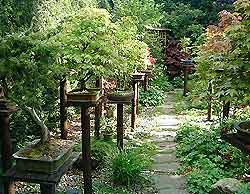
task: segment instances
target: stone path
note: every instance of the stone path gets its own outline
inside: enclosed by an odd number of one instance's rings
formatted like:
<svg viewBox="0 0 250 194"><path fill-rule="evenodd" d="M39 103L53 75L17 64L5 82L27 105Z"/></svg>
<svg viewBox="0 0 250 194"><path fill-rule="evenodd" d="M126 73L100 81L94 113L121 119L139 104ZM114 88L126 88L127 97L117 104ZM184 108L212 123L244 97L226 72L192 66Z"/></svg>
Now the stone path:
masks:
<svg viewBox="0 0 250 194"><path fill-rule="evenodd" d="M154 163L153 167L154 171L154 179L156 186L158 189L160 194L187 194L189 193L185 190L186 186L186 180L184 176L177 175L176 172L179 165L178 159L176 157L176 144L175 140L176 132L178 129L178 124L180 124L180 121L174 112L173 102L174 94L172 93L168 93L166 101L163 106L157 107L162 109L161 111L163 115L156 117L157 121L157 125L156 130L151 131L151 136L152 136L151 140L155 142L158 148L159 153L154 157Z"/></svg>

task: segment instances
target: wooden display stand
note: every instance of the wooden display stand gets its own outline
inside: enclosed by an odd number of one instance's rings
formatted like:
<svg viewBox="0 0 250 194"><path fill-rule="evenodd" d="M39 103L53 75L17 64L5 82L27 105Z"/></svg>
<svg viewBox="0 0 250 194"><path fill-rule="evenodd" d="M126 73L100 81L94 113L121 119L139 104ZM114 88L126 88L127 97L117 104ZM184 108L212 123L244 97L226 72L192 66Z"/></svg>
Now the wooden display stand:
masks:
<svg viewBox="0 0 250 194"><path fill-rule="evenodd" d="M139 84L141 83L145 83L145 77L146 73L138 73L133 74L133 86L134 96L132 106L131 124L131 128L134 129L136 126L136 118L139 112Z"/></svg>
<svg viewBox="0 0 250 194"><path fill-rule="evenodd" d="M62 105L61 112L61 120L62 122L66 122L66 120L64 116L66 113L66 107L72 106L81 108L81 117L82 139L82 153L83 167L82 165L83 170L84 184L84 193L87 194L92 194L93 192L92 186L91 167L91 156L90 149L91 151L90 132L90 121L89 108L92 107L97 107L99 102L100 96L92 96L89 98L76 94L76 96L74 99L74 94L70 94L70 99L67 92L66 87L66 81L62 81L60 90L61 90L60 94L64 95L60 97L61 101L61 107ZM67 128L66 130L65 128L65 124L61 123L61 134L67 134ZM67 137L67 135L66 136L63 137Z"/></svg>
<svg viewBox="0 0 250 194"><path fill-rule="evenodd" d="M4 99L0 99L0 135L1 141L0 139L1 147L1 158L2 170L4 174L12 167L12 148L10 134L10 115L14 112L16 111L16 107L12 105L11 105ZM13 194L15 193L13 184L8 181L10 180L3 180L3 185L0 186L1 187L3 188L3 193L0 194Z"/></svg>
<svg viewBox="0 0 250 194"><path fill-rule="evenodd" d="M110 101L109 99L108 103L115 104L117 104L117 145L119 149L123 149L123 145L124 129L123 124L124 120L123 116L124 104L130 104L133 99L129 101Z"/></svg>

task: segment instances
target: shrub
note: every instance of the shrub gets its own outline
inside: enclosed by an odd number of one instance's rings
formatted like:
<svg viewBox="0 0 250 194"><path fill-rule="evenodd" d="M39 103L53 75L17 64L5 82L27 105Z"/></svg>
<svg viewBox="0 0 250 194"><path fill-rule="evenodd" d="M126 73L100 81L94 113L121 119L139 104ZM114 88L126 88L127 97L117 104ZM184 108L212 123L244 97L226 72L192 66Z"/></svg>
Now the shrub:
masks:
<svg viewBox="0 0 250 194"><path fill-rule="evenodd" d="M220 130L221 126L215 128L211 127L202 127L196 124L184 124L181 129L177 134L177 154L180 159L182 163L182 168L178 171L187 175L188 189L191 192L195 194L202 194L207 193L211 190L211 186L218 180L222 178L226 178L231 177L237 178L249 171L249 156L247 156L239 150L228 143L221 139Z"/></svg>
<svg viewBox="0 0 250 194"><path fill-rule="evenodd" d="M101 140L95 140L91 141L91 158L95 160L99 164L109 164L112 158L116 155L117 151L118 151L116 147L112 142L108 142ZM82 148L82 146L81 142L75 145L74 150L78 152L81 152Z"/></svg>
<svg viewBox="0 0 250 194"><path fill-rule="evenodd" d="M143 175L143 171L150 167L151 163L152 162L148 156L145 152L141 152L137 149L135 148L133 149L128 149L120 152L114 159L112 164L113 176L113 181L118 184L129 186L130 186L136 183L142 183L145 181L145 177Z"/></svg>
<svg viewBox="0 0 250 194"><path fill-rule="evenodd" d="M139 101L141 105L146 106L156 106L164 103L164 93L159 87L155 86L151 86L147 92L141 91L140 92L140 96Z"/></svg>

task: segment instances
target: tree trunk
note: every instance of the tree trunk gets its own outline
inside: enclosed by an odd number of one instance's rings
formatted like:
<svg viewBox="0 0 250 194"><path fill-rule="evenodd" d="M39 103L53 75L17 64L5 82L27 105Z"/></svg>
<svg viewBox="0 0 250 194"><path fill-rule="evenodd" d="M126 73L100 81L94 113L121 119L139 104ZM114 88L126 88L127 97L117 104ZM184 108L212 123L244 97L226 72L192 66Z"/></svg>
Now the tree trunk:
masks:
<svg viewBox="0 0 250 194"><path fill-rule="evenodd" d="M25 106L25 109L28 110L26 111L30 113L30 115L32 118L40 128L41 129L41 133L40 138L41 136L40 143L44 143L48 141L49 139L49 135L50 137L49 131L47 127L41 120L37 114L34 108L32 108Z"/></svg>

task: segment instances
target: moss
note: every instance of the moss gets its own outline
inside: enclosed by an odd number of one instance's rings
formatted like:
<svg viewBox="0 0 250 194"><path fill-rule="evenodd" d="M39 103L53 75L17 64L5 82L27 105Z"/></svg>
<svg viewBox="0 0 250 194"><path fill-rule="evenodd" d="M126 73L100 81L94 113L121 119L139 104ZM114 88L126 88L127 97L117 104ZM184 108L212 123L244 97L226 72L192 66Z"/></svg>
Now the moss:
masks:
<svg viewBox="0 0 250 194"><path fill-rule="evenodd" d="M47 159L51 160L55 159L63 153L65 152L71 147L72 143L71 141L59 140L49 140L51 141L47 142L44 144L39 143L39 142L28 146L24 149L19 152L18 155L21 157L27 157L33 159Z"/></svg>

